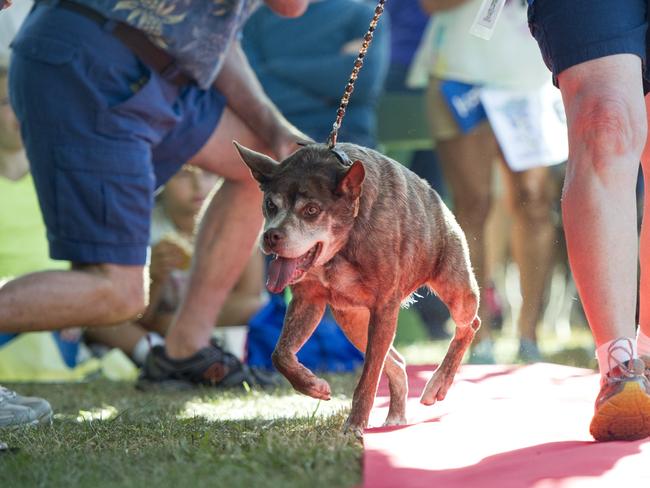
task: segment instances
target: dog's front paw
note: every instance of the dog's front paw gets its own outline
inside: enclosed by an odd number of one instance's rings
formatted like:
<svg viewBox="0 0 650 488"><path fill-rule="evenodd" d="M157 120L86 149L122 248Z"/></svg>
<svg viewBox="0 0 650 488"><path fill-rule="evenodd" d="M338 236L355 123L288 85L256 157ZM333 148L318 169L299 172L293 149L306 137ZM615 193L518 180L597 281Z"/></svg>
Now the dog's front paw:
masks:
<svg viewBox="0 0 650 488"><path fill-rule="evenodd" d="M437 401L443 401L453 381L453 376L445 374L441 370L436 370L426 385L420 399L420 402L425 405L432 405Z"/></svg>
<svg viewBox="0 0 650 488"><path fill-rule="evenodd" d="M298 391L313 398L323 400L330 400L331 396L331 390L328 382L315 376L308 380L294 385L294 388Z"/></svg>

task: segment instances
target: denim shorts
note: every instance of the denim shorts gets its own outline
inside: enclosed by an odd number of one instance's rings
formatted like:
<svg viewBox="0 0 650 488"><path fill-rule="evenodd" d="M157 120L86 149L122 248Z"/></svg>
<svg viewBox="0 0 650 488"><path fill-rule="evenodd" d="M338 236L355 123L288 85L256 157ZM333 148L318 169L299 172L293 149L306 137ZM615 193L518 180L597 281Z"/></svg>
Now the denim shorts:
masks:
<svg viewBox="0 0 650 488"><path fill-rule="evenodd" d="M225 98L215 90L201 90L195 85L175 86L138 60L128 48L99 24L77 13L40 3L28 17L14 41L9 77L10 99L19 121L46 227L51 258L81 263L110 263L126 265L141 265L146 263L154 190L163 184L204 145L217 126L225 105Z"/></svg>
<svg viewBox="0 0 650 488"><path fill-rule="evenodd" d="M566 69L584 62L611 55L628 53L639 56L643 63L644 89L647 94L650 85L645 56L648 51L647 30L647 0L529 0L528 18L530 30L538 43L545 62L553 74L553 80L557 87L557 76Z"/></svg>

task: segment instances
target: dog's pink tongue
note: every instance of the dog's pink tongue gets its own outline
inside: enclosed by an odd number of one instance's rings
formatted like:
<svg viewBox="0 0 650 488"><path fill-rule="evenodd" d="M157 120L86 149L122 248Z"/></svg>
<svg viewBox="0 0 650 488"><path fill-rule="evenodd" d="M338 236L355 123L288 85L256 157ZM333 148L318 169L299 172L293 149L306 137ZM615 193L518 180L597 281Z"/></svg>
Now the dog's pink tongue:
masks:
<svg viewBox="0 0 650 488"><path fill-rule="evenodd" d="M279 293L286 287L298 265L298 259L277 257L269 263L268 273L268 277L266 285L269 292L274 293Z"/></svg>

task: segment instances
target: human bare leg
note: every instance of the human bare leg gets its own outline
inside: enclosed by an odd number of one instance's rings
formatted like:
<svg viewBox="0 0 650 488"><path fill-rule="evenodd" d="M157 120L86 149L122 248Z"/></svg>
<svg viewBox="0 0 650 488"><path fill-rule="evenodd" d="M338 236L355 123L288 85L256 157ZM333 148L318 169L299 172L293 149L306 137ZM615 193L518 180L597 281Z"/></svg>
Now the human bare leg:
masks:
<svg viewBox="0 0 650 488"><path fill-rule="evenodd" d="M133 318L144 309L145 301L142 266L105 265L79 266L69 271L47 271L29 274L0 284L0 332L23 332L59 329L80 326L100 326L118 323Z"/></svg>
<svg viewBox="0 0 650 488"><path fill-rule="evenodd" d="M494 159L498 153L496 141L490 127L485 123L468 134L460 135L448 140L438 141L437 148L445 175L453 197L454 213L467 238L472 264L480 289L485 289L487 282L485 270L485 227L491 204L491 177ZM490 322L485 305L481 303L479 310L479 316L483 325L477 334L476 343L490 338Z"/></svg>
<svg viewBox="0 0 650 488"><path fill-rule="evenodd" d="M640 59L632 55L615 55L576 65L560 74L559 81L566 109L569 134L569 159L563 194L563 218L571 267L597 347L620 336L634 336L637 257L637 242L635 186L639 162L646 135L646 121L642 96Z"/></svg>
<svg viewBox="0 0 650 488"><path fill-rule="evenodd" d="M573 66L560 74L559 81L566 110L569 134L569 162L564 186L563 213L570 264L596 344L602 384L589 430L596 440L632 440L650 436L650 385L644 375L644 363L637 358L634 336L637 258L637 242L635 186L639 163L647 132L645 108L642 102L641 61L636 55L622 54L597 59Z"/></svg>
<svg viewBox="0 0 650 488"><path fill-rule="evenodd" d="M246 146L263 150L259 138L230 110L226 109L217 128L205 145L190 162L222 176L226 179L210 201L201 220L188 288L184 299L167 336L167 355L177 359L190 356L207 345L225 300L248 261L262 226L263 218L260 208L262 195L257 185L235 151L232 141L236 139Z"/></svg>
<svg viewBox="0 0 650 488"><path fill-rule="evenodd" d="M147 335L147 330L135 322L124 322L124 323L109 327L99 328L91 328L84 332L85 340L94 343L98 343L113 348L118 348L132 357L136 345Z"/></svg>
<svg viewBox="0 0 650 488"><path fill-rule="evenodd" d="M518 326L520 337L523 341L522 345L528 343L532 348L537 342L537 335L536 331L542 312L544 298L554 252L554 241L555 231L551 218L551 189L549 179L549 170L546 166L519 172L505 171L506 179L510 189L509 194L513 217L511 245L514 258L519 267L522 303ZM536 352L519 350L523 360L529 352L532 360Z"/></svg>
<svg viewBox="0 0 650 488"><path fill-rule="evenodd" d="M639 256L640 260L639 312L639 328L637 332L637 343L638 353L646 362L646 372L650 371L650 272L647 267L650 266L650 196L648 196L648 190L650 183L650 145L647 139L641 159L643 169L644 185L643 219L641 228ZM646 95L646 114L650 119L650 100Z"/></svg>

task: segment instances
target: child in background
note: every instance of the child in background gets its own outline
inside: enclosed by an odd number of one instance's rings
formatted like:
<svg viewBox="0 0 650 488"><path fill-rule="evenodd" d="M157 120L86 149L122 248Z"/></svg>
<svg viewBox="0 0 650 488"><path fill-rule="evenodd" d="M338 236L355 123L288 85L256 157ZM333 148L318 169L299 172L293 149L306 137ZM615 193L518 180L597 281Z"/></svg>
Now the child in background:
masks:
<svg viewBox="0 0 650 488"><path fill-rule="evenodd" d="M153 213L151 230L150 297L149 305L141 318L134 322L125 323L114 327L89 329L85 335L88 342L110 347L118 347L131 356L137 365L143 364L151 346L161 344L177 308L186 285L193 252L195 226L203 205L211 190L220 183L217 177L193 166L186 165L170 180L158 196ZM230 295L215 326L243 325L247 323L250 317L264 305L265 299L263 284L263 258L257 249L253 254L245 270Z"/></svg>

